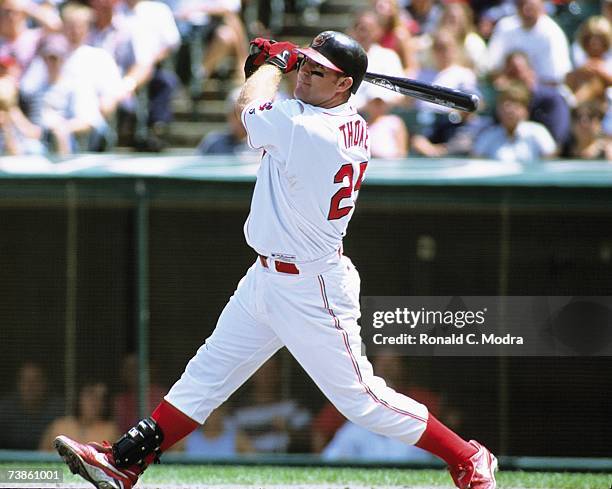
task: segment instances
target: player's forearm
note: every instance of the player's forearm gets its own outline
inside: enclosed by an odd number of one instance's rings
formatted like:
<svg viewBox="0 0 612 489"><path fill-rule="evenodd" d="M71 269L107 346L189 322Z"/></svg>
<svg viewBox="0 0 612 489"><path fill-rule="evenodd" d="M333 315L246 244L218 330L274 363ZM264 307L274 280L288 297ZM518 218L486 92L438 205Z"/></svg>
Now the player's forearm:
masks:
<svg viewBox="0 0 612 489"><path fill-rule="evenodd" d="M275 96L278 90L282 75L280 69L272 65L264 64L251 76L247 80L243 86L236 105L236 109L239 115L248 104L254 100L262 98L272 100Z"/></svg>

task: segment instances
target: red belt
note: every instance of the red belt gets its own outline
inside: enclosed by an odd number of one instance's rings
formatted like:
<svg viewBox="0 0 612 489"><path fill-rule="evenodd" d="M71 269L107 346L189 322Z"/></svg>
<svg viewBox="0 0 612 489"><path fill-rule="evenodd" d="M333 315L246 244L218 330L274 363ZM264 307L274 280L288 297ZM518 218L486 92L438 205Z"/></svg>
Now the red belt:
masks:
<svg viewBox="0 0 612 489"><path fill-rule="evenodd" d="M274 264L276 271L281 273L294 274L298 274L300 273L298 269L295 264L287 262L276 260L272 260ZM258 255L261 263L264 268L269 268L268 263L269 258L263 255Z"/></svg>

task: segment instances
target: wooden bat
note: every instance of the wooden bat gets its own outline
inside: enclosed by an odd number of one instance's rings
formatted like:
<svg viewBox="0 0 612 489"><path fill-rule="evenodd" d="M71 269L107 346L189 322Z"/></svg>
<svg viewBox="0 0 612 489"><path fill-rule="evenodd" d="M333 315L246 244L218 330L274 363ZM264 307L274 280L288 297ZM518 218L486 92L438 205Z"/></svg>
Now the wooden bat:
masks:
<svg viewBox="0 0 612 489"><path fill-rule="evenodd" d="M372 73L367 72L364 77L365 81L384 88L425 101L463 111L472 112L478 108L479 100L477 95L436 85L426 83L411 79Z"/></svg>

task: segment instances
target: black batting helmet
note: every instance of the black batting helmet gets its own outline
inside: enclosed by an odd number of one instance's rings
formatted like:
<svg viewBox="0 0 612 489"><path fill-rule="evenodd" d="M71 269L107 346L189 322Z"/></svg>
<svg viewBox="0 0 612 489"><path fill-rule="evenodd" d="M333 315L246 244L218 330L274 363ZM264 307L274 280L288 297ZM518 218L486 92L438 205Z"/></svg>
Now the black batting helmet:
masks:
<svg viewBox="0 0 612 489"><path fill-rule="evenodd" d="M334 31L324 31L315 37L308 48L298 48L298 51L315 62L332 70L343 73L353 78L353 84L351 88L352 93L356 92L363 79L367 69L368 61L366 52L360 44L352 38L342 33Z"/></svg>

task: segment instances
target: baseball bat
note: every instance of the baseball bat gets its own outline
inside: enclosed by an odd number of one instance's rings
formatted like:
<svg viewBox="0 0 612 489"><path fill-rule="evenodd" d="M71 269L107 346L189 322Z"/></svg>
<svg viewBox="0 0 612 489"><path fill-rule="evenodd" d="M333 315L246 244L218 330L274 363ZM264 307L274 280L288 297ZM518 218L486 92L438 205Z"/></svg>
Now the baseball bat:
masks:
<svg viewBox="0 0 612 489"><path fill-rule="evenodd" d="M367 72L364 77L366 81L375 85L415 98L436 104L464 111L471 112L476 110L479 103L479 99L477 95L454 89L426 83L411 79Z"/></svg>

